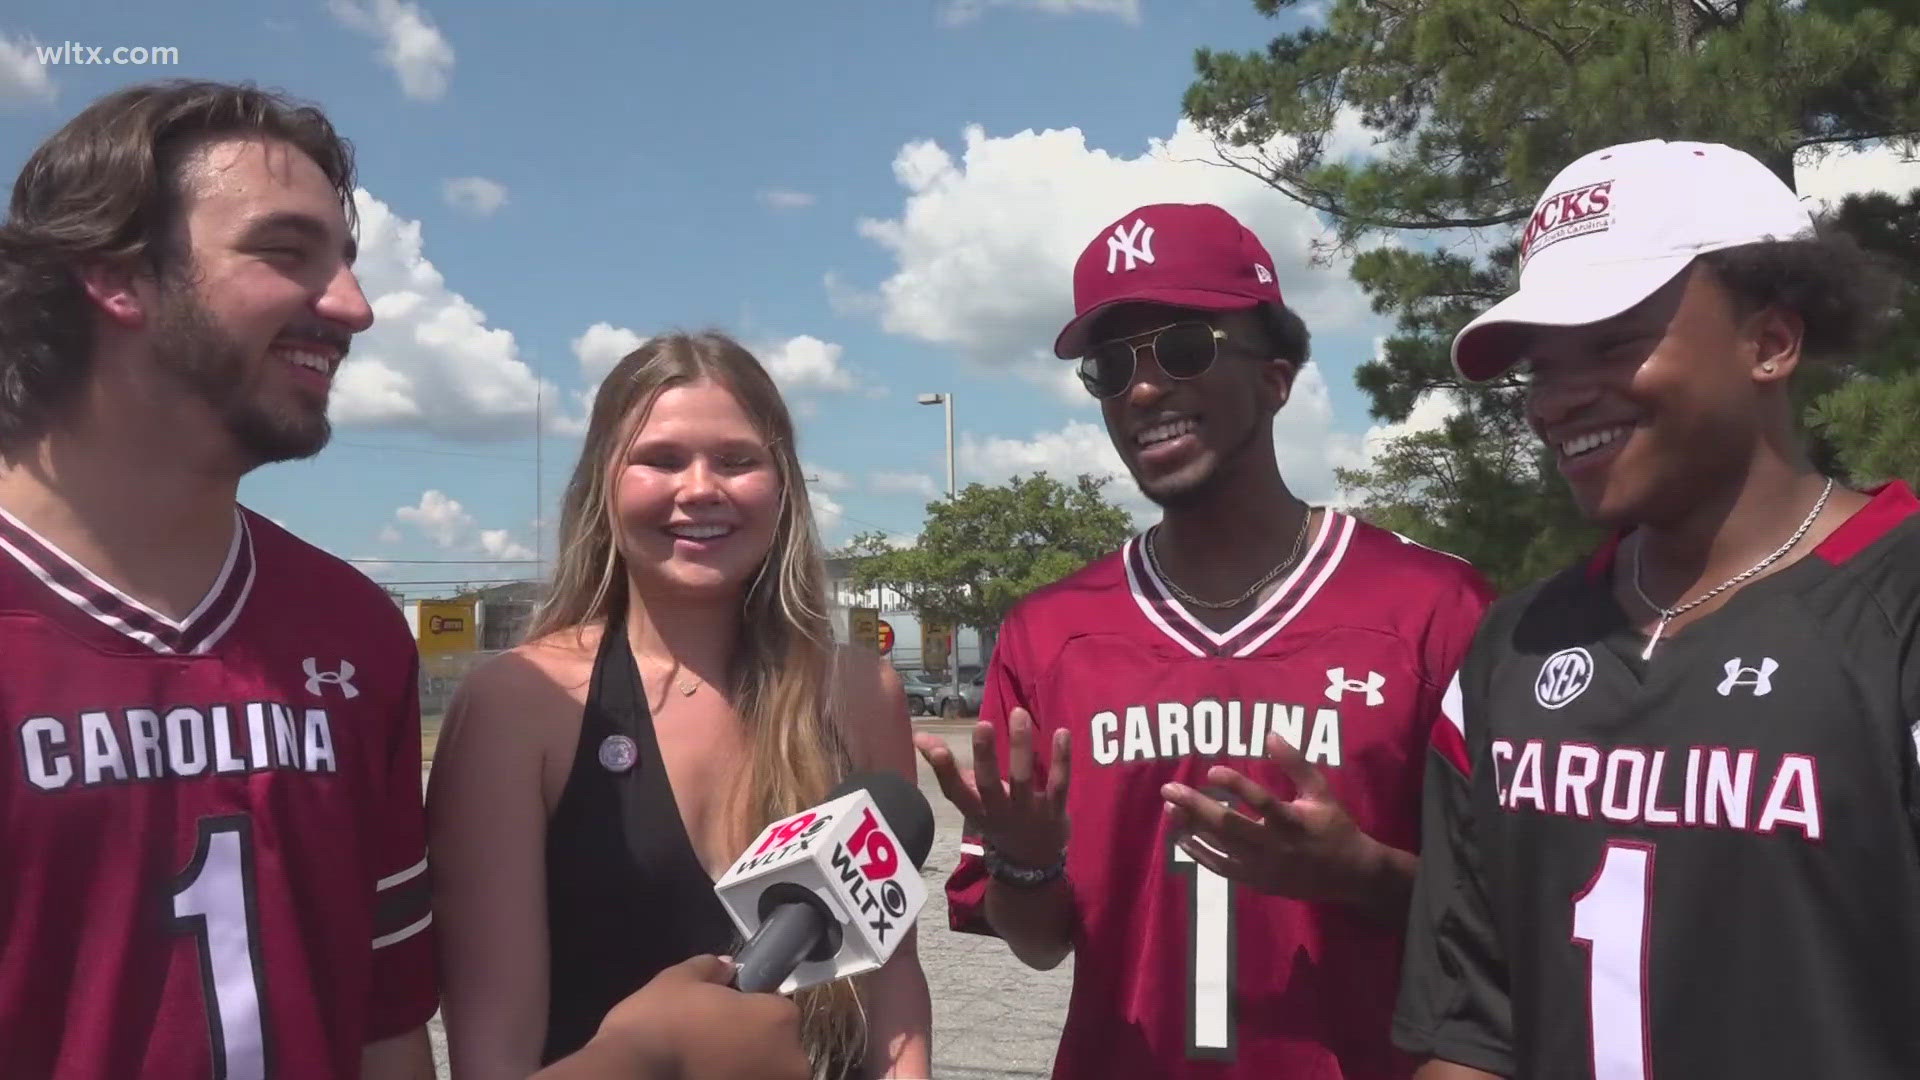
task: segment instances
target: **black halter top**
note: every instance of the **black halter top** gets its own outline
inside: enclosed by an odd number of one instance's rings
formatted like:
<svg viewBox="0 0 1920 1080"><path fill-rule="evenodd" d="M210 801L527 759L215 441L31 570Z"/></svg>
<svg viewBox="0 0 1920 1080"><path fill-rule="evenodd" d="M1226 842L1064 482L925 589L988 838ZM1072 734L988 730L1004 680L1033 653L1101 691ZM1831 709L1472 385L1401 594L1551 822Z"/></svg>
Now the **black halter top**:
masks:
<svg viewBox="0 0 1920 1080"><path fill-rule="evenodd" d="M548 1023L542 1064L562 1058L583 1046L612 1007L666 968L698 953L728 953L737 947L737 934L682 823L626 636L615 619L598 649L574 760L562 796L549 821L546 838L546 884L550 951Z"/></svg>

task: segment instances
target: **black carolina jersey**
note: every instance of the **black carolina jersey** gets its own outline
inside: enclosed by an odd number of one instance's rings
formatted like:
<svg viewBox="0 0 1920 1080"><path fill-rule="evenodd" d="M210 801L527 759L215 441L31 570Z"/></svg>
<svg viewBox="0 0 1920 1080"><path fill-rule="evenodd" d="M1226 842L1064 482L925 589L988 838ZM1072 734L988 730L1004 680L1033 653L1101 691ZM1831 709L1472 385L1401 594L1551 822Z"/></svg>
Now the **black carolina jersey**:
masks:
<svg viewBox="0 0 1920 1080"><path fill-rule="evenodd" d="M1889 485L1806 557L1737 591L1719 610L1661 638L1654 653L1608 591L1614 551L1497 603L1477 632L1445 711L1462 726L1438 726L1426 776L1422 855L1393 1037L1407 1051L1526 1080L1768 1080L1920 1078L1920 802L1914 728L1920 697L1920 501L1898 483Z"/></svg>

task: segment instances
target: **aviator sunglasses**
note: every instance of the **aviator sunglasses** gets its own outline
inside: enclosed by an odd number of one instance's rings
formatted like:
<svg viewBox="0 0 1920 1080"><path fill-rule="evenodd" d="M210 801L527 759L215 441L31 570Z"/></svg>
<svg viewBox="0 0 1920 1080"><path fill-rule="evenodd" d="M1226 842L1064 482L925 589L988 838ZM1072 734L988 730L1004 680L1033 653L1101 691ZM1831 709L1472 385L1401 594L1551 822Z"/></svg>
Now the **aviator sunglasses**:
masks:
<svg viewBox="0 0 1920 1080"><path fill-rule="evenodd" d="M1095 344L1079 362L1078 376L1089 393L1100 399L1109 399L1126 391L1133 384L1139 349L1150 349L1156 363L1169 378L1180 380L1193 379L1205 373L1218 356L1220 344L1228 340L1226 333L1205 322L1189 321Z"/></svg>

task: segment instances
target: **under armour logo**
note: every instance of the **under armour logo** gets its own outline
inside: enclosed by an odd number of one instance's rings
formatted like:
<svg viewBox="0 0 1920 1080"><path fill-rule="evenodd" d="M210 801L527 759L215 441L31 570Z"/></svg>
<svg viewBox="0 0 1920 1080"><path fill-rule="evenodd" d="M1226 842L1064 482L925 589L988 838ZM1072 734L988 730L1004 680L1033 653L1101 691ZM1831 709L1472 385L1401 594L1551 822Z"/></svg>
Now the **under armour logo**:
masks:
<svg viewBox="0 0 1920 1080"><path fill-rule="evenodd" d="M351 681L356 669L351 663L343 658L337 671L323 671L318 669L317 659L308 656L302 664L307 675L306 688L309 694L322 695L322 686L331 685L338 687L345 698L352 699L360 693Z"/></svg>
<svg viewBox="0 0 1920 1080"><path fill-rule="evenodd" d="M1385 682L1384 675L1370 670L1366 680L1348 680L1343 666L1327 669L1329 684L1325 692L1326 699L1339 703L1346 692L1365 692L1368 706L1380 706L1385 700L1380 691Z"/></svg>
<svg viewBox="0 0 1920 1080"><path fill-rule="evenodd" d="M1763 696L1771 692L1771 675L1778 670L1778 664L1772 657L1764 657L1758 669L1742 666L1741 657L1727 660L1724 666L1725 678L1717 688L1720 696L1729 696L1734 688L1744 686L1750 688L1755 696Z"/></svg>
<svg viewBox="0 0 1920 1080"><path fill-rule="evenodd" d="M1107 242L1109 253L1106 270L1110 274L1116 272L1116 259L1125 256L1125 270L1130 271L1136 269L1137 261L1152 264L1155 260L1152 250L1154 229L1145 223L1143 219L1135 218L1130 231L1117 224Z"/></svg>
<svg viewBox="0 0 1920 1080"><path fill-rule="evenodd" d="M1254 268L1258 282L1262 284L1270 284L1274 281L1272 275L1267 268L1263 265L1255 263Z"/></svg>

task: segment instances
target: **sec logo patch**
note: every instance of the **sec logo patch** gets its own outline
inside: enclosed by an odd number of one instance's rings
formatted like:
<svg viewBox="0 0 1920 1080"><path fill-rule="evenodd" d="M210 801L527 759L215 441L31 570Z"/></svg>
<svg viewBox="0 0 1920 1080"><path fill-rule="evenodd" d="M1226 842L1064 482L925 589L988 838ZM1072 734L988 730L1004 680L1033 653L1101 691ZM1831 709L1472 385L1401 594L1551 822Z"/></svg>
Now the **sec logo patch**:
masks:
<svg viewBox="0 0 1920 1080"><path fill-rule="evenodd" d="M1555 652L1543 662L1535 683L1536 701L1547 710L1561 708L1579 696L1591 683L1595 667L1591 656L1584 647L1572 647Z"/></svg>

